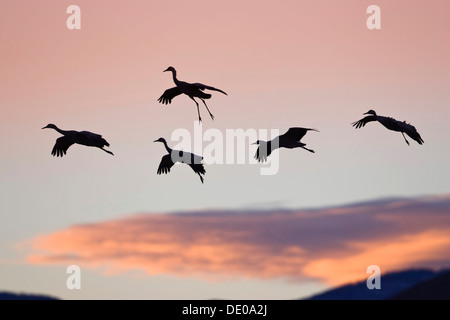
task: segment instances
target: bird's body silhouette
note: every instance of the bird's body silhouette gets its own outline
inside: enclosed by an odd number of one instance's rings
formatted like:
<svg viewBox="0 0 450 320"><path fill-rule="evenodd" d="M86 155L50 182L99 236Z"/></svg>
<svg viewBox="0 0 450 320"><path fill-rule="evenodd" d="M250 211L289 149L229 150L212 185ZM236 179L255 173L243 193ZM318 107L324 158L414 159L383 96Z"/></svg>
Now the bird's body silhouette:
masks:
<svg viewBox="0 0 450 320"><path fill-rule="evenodd" d="M261 162L267 161L267 157L275 150L279 148L286 148L290 149L297 148L302 148L310 152L314 153L314 151L305 147L307 144L300 142L300 141L308 131L317 131L319 130L308 128L297 127L289 128L287 132L269 141L265 141L257 140L254 144L259 145L255 155L255 159Z"/></svg>
<svg viewBox="0 0 450 320"><path fill-rule="evenodd" d="M192 153L179 150L174 150L170 148L164 138L159 138L153 142L159 142L163 143L168 153L162 157L161 161L157 170L157 174L168 174L174 164L178 162L183 163L189 165L196 174L198 174L202 183L204 182L204 178L201 176L206 174L206 171L202 163L203 157L196 155Z"/></svg>
<svg viewBox="0 0 450 320"><path fill-rule="evenodd" d="M219 89L199 83L188 83L177 79L177 74L175 68L170 67L163 71L171 71L173 76L173 80L176 86L165 91L158 100L161 103L166 105L171 103L173 98L181 94L185 94L194 101L197 107L199 122L201 122L201 118L199 108L199 103L193 98L198 98L202 101L206 108L212 120L214 120L214 117L210 111L204 99L208 99L211 98L211 94L205 93L204 90L211 90L220 92L226 95L228 94Z"/></svg>
<svg viewBox="0 0 450 320"><path fill-rule="evenodd" d="M352 127L353 126L358 129L364 127L368 122L377 121L383 125L386 128L393 131L401 132L405 141L409 146L409 142L404 135L405 132L411 139L415 140L418 144L422 145L424 142L420 135L414 126L405 122L399 121L393 118L377 115L374 110L370 110L363 114L367 114L369 115L360 120L352 123Z"/></svg>
<svg viewBox="0 0 450 320"><path fill-rule="evenodd" d="M97 147L110 154L113 155L113 153L109 151L104 149L105 146L109 147L109 144L101 135L87 131L77 131L71 130L67 131L59 129L55 124L49 124L41 129L50 128L55 130L64 136L57 139L51 153L54 156L61 157L66 154L69 147L74 144L78 144L91 147Z"/></svg>

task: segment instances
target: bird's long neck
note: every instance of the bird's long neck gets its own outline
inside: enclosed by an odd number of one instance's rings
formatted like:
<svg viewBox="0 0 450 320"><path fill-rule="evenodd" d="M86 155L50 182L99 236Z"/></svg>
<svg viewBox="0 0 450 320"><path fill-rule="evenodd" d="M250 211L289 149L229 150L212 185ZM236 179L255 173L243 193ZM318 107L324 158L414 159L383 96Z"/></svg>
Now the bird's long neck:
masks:
<svg viewBox="0 0 450 320"><path fill-rule="evenodd" d="M173 153L172 152L172 149L170 148L169 147L166 141L164 139L163 143L165 147L169 154Z"/></svg>
<svg viewBox="0 0 450 320"><path fill-rule="evenodd" d="M173 78L174 83L177 84L179 83L179 80L177 78L176 70L171 70Z"/></svg>
<svg viewBox="0 0 450 320"><path fill-rule="evenodd" d="M65 135L69 132L68 131L62 130L60 129L56 126L55 125L53 129L60 133L60 134Z"/></svg>

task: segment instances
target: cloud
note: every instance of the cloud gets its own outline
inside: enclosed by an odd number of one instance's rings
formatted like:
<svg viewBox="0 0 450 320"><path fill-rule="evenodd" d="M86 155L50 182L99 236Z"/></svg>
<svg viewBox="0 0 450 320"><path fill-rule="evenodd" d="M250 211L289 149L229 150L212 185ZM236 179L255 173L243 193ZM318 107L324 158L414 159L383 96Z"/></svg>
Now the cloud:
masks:
<svg viewBox="0 0 450 320"><path fill-rule="evenodd" d="M206 211L164 214L139 214L116 220L75 226L31 239L32 252L26 260L33 264L78 264L86 267L102 269L107 273L120 273L137 269L142 270L150 275L167 274L189 277L195 276L215 280L231 277L246 277L263 279L280 278L292 280L317 279L331 285L336 285L365 278L367 266L374 264L379 265L383 272L412 267L450 267L450 195L408 199L389 199L328 208L305 210L260 210Z"/></svg>

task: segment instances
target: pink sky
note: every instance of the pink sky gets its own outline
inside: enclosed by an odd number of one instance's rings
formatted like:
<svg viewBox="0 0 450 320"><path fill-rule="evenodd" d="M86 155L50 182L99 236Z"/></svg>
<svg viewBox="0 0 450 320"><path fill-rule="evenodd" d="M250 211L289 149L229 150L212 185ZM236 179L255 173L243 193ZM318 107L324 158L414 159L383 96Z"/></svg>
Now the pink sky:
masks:
<svg viewBox="0 0 450 320"><path fill-rule="evenodd" d="M0 53L2 66L0 74L0 105L2 111L0 133L2 180L0 190L5 200L0 203L0 225L6 226L0 237L0 256L21 262L26 271L8 266L6 288L22 288L26 285L20 281L27 272L41 279L39 268L51 260L64 263L68 251L78 251L95 239L84 224L100 228L99 237L111 237L103 228L110 225L115 228L132 224L138 212L159 212L154 218L173 222L174 216L163 214L183 211L245 210L253 207L287 208L319 208L395 196L445 195L450 192L447 175L450 156L448 147L450 108L450 44L448 40L450 2L446 0L420 1L401 0L285 1L171 1L159 2L139 0L124 2L29 0L21 1L5 0L0 3ZM145 260L115 260L114 256L106 258L112 269L140 268L152 274L168 273L172 276L195 274L236 274L257 279L277 277L297 278L293 265L300 264L302 277L319 279L328 285L337 283L325 276L330 268L342 272L339 282L355 277L354 261L369 261L372 254L391 268L415 265L414 251L427 252L420 261L434 257L449 242L437 220L435 227L389 235L395 243L386 244L379 238L352 239L349 245L333 254L325 250L305 264L305 247L285 246L278 257L279 267L270 263L270 254L253 238L248 242L228 243L232 231L222 234L214 224L216 248L197 240L192 242L195 257L187 272L167 268L171 260L162 259L153 267ZM292 126L314 127L321 131L304 139L316 154L281 149L279 174L268 177L259 176L259 166L239 165L207 166L204 186L186 168L176 168L168 175L158 176L155 171L164 152L162 145L151 142L162 136L168 139L175 129L184 128L193 131L197 117L194 103L188 97L178 96L169 107L156 102L164 90L174 86L170 74L161 72L169 66L175 66L180 80L203 83L223 89L228 95L214 94L207 103L216 118L213 122L202 108L203 129L278 129L283 132ZM114 157L92 149L73 145L64 159L52 158L50 152L59 134L51 130L40 130L50 122L64 129L87 130L102 134L111 145ZM350 126L370 109L412 123L420 133L426 144L406 146L400 134L391 132L374 123L358 131ZM236 244L249 250L261 249L254 258L264 262L258 274L237 263L229 270L219 256L216 261L203 261L215 248L221 250L224 259L242 259L233 255ZM111 250L157 250L180 249L181 243L173 236L179 225L167 231L166 247L146 246L139 237L119 248L102 238ZM70 31L66 27L66 8L73 3L81 7L81 30ZM367 7L373 3L381 7L381 30L366 29ZM14 248L25 239L35 239L34 246L48 252L25 255ZM55 289L35 279L33 288ZM66 240L68 232L76 234L82 242ZM382 260L380 246L388 248L389 258ZM428 222L426 212L416 215L418 222ZM264 225L275 217L270 214L262 214ZM303 258L291 260L291 252L297 253ZM92 265L102 265L106 261L93 259ZM398 257L397 252L405 252L409 257ZM340 265L353 266L342 271ZM408 215L400 215L409 223Z"/></svg>
<svg viewBox="0 0 450 320"><path fill-rule="evenodd" d="M288 1L276 6L272 1L228 1L225 5L219 2L197 1L193 4L169 1L158 5L145 1L135 1L133 5L119 3L107 4L78 1L82 14L82 31L68 31L65 25L67 3L50 1L16 3L8 0L0 17L5 27L0 31L3 40L2 59L5 67L0 78L5 95L3 107L11 120L23 115L25 110L33 116L37 113L86 112L119 105L147 102L149 107L158 108L155 99L172 83L169 76L159 73L171 64L179 69L180 77L193 81L202 80L225 88L235 97L246 93L277 92L282 101L294 96L300 99L307 91L318 89L322 91L373 86L374 92L395 84L407 88L425 86L437 91L448 79L448 63L449 45L446 39L448 23L446 13L450 6L446 1L419 2L401 1L378 1L382 11L382 30L372 31L365 28L367 1L342 1L338 2ZM253 114L259 110L258 105L239 107L239 113ZM323 114L323 109L309 107L308 112ZM221 97L220 108L233 109ZM173 107L179 114L183 104L180 100ZM405 105L395 107L399 112L409 110ZM288 111L297 105L291 103L282 109ZM437 110L447 110L444 105L436 105Z"/></svg>

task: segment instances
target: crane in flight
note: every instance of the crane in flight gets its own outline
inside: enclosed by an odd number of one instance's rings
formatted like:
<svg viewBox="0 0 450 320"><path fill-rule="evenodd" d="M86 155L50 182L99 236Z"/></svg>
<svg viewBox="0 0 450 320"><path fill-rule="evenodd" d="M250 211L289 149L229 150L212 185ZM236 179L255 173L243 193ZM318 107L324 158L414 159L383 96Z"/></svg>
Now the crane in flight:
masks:
<svg viewBox="0 0 450 320"><path fill-rule="evenodd" d="M104 149L105 146L109 147L110 145L101 135L97 134L87 131L75 131L73 130L67 131L59 129L55 124L49 124L41 129L51 128L55 130L64 136L57 139L51 153L54 156L61 157L66 154L69 147L74 144L78 144L91 147L96 147L112 155L115 155L109 151Z"/></svg>
<svg viewBox="0 0 450 320"><path fill-rule="evenodd" d="M424 142L420 135L414 126L405 122L399 121L391 117L388 117L377 115L374 110L370 110L363 114L369 114L362 119L352 123L352 127L353 126L358 129L364 127L368 122L377 121L383 125L386 128L393 131L401 132L406 143L410 145L404 134L405 133L412 139L416 141L418 144L422 145Z"/></svg>
<svg viewBox="0 0 450 320"><path fill-rule="evenodd" d="M176 86L165 91L157 101L163 104L170 104L175 97L181 94L185 94L194 101L197 107L199 122L201 123L202 120L200 115L199 106L198 102L194 98L198 98L202 101L206 108L212 120L214 120L214 117L210 111L204 99L210 99L212 95L203 91L208 90L217 91L226 95L228 94L217 88L199 83L190 83L178 80L176 70L171 66L163 71L166 72L168 71L172 72L173 80Z"/></svg>
<svg viewBox="0 0 450 320"><path fill-rule="evenodd" d="M314 151L305 147L307 145L299 141L305 136L308 131L317 131L319 130L308 128L297 127L289 128L287 132L269 141L265 141L257 140L254 144L259 145L255 155L255 159L261 162L267 161L267 157L275 150L279 148L286 148L290 149L297 148L302 148L310 152L314 153Z"/></svg>
<svg viewBox="0 0 450 320"><path fill-rule="evenodd" d="M204 178L201 176L206 174L206 171L202 163L203 157L196 155L192 153L179 150L174 150L169 147L165 139L161 137L153 142L159 142L163 143L168 153L162 157L161 161L157 170L158 175L163 173L168 174L175 163L183 163L189 165L196 174L198 174L202 183L204 182Z"/></svg>

